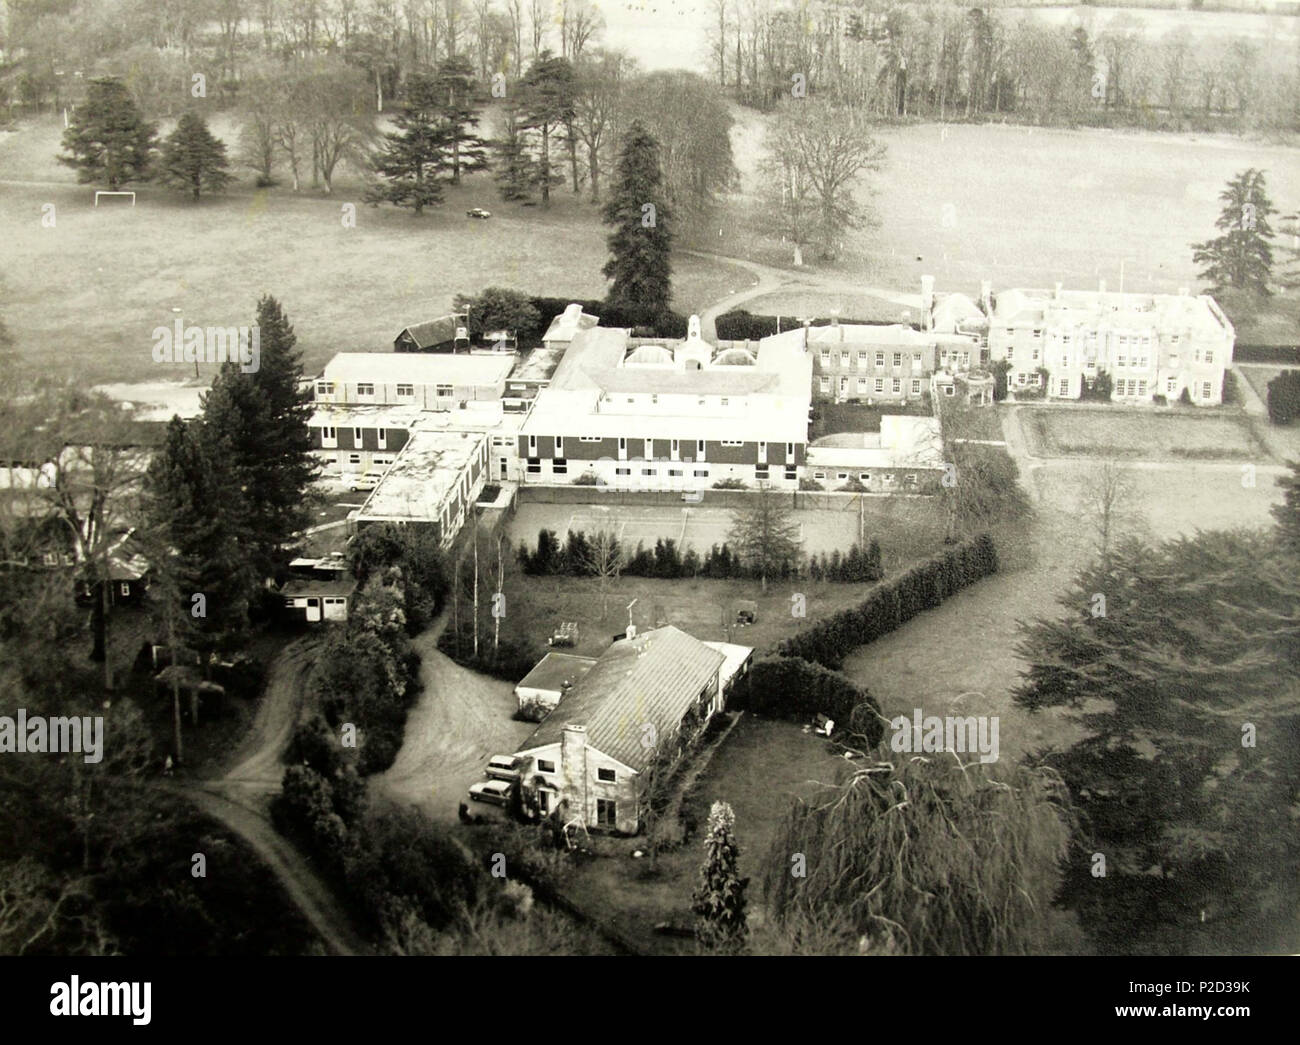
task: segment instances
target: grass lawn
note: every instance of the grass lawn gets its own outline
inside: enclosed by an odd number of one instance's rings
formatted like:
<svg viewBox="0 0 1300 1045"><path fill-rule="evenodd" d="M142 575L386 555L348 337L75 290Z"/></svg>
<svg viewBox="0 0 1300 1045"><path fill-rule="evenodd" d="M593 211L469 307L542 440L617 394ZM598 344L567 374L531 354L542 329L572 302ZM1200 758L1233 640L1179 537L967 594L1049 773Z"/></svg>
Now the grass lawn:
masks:
<svg viewBox="0 0 1300 1045"><path fill-rule="evenodd" d="M881 427L881 417L886 414L901 414L929 416L931 411L926 403L917 401L876 406L847 402L836 403L824 402L815 404L810 439L814 441L825 436L841 433L879 432Z"/></svg>
<svg viewBox="0 0 1300 1045"><path fill-rule="evenodd" d="M1124 261L1124 289L1169 292L1200 286L1190 244L1212 237L1221 205L1217 195L1230 177L1249 166L1266 169L1270 195L1286 213L1300 201L1300 152L1296 148L1225 136L991 125L924 123L878 129L887 151L884 168L858 197L877 213L879 226L845 233L842 259L828 268L845 277L918 294L921 274L935 275L936 289L978 294L980 279L992 279L995 288L1052 286L1058 279L1068 287L1091 288L1102 278L1117 290ZM743 178L731 224L715 249L758 254L753 229L765 220L758 201L760 145L770 117L737 108L731 141ZM1237 330L1240 340L1274 341L1271 322ZM790 247L767 242L760 249L766 260L789 266ZM866 302L844 301L843 315L857 315ZM955 222L944 223L945 204L952 204ZM898 307L889 305L881 318L897 319Z"/></svg>
<svg viewBox="0 0 1300 1045"><path fill-rule="evenodd" d="M518 611L514 602L509 605L511 629L522 629L535 644L542 646L561 621L577 621L581 642L569 652L596 657L608 647L613 636L625 630L629 617L626 607L635 599L631 615L640 632L652 627L661 619L702 640L729 641L723 618L740 598L757 602L757 623L731 629L730 641L764 651L815 619L862 600L867 586L809 581L770 582L764 595L757 582L696 579L670 580L624 577L611 585L603 608L597 579L589 578L525 577L520 579L524 604ZM806 596L806 619L792 617L792 597L796 592Z"/></svg>
<svg viewBox="0 0 1300 1045"><path fill-rule="evenodd" d="M461 187L447 187L445 205L417 217L408 210L363 205L361 181L354 171L341 173L332 196L309 190L254 190L245 171L227 194L194 202L156 186L135 186L138 204L94 207L93 186L78 186L72 171L56 163L62 122L44 118L0 137L0 168L11 181L0 182L0 222L8 231L6 255L23 263L4 266L5 317L19 360L37 370L90 382L177 379L193 376L193 364L155 364L151 331L181 315L187 324L227 326L249 323L262 293L278 296L295 326L308 373L315 373L336 351L387 351L402 326L448 312L454 296L499 284L535 294L597 298L605 293L606 232L594 205L563 190L555 191L551 210L500 202L489 174L471 176ZM683 255L675 259L676 309L690 313L749 283L750 277L736 267ZM231 143L235 130L226 118L213 119L213 131ZM466 219L465 210L482 206L493 211L489 222ZM42 205L55 205L56 226L42 226ZM355 228L342 223L345 205L355 205ZM209 379L216 366L200 367Z"/></svg>
<svg viewBox="0 0 1300 1045"><path fill-rule="evenodd" d="M1267 406L1268 398L1268 384L1285 369L1297 369L1271 365L1253 364L1237 364L1237 368L1263 403Z"/></svg>
<svg viewBox="0 0 1300 1045"><path fill-rule="evenodd" d="M1258 457L1262 450L1241 418L1219 413L1197 416L1189 411L1171 413L1125 409L1042 408L1021 410L1019 420L1036 453L1046 456L1081 456L1127 458L1147 460L1207 460Z"/></svg>

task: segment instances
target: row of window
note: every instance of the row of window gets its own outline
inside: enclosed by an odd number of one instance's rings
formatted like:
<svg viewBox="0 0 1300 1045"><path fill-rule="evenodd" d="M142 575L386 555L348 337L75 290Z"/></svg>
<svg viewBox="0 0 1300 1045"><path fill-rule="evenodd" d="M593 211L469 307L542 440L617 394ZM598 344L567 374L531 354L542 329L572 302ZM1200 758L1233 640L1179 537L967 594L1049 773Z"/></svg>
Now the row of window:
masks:
<svg viewBox="0 0 1300 1045"><path fill-rule="evenodd" d="M322 446L337 448L337 429L332 426L322 426L321 431ZM377 444L379 449L387 449L387 431L384 427L377 430ZM361 445L363 440L363 427L353 427L353 445Z"/></svg>
<svg viewBox="0 0 1300 1045"><path fill-rule="evenodd" d="M820 391L824 394L832 394L832 378L823 375L820 379ZM856 391L859 396L868 394L868 378L858 377L856 381ZM842 396L849 393L849 377L839 377L839 391ZM893 378L891 384L891 390L893 394L902 394L902 382L900 378ZM914 378L911 382L911 394L918 396L921 392L921 381ZM874 381L874 392L879 394L884 392L884 379L877 377Z"/></svg>
<svg viewBox="0 0 1300 1045"><path fill-rule="evenodd" d="M567 459L556 458L551 461L552 475L568 475ZM542 470L541 458L527 458L526 463L526 473L538 475ZM766 480L771 476L768 464L755 465L755 479ZM657 477L661 474L657 466L645 466L638 469L640 475L644 477ZM615 467L615 475L621 477L630 477L634 472L630 464ZM686 469L669 467L665 473L668 478L684 478ZM709 468L695 468L691 470L692 478L710 478ZM797 467L788 465L784 470L786 480L793 480L797 478Z"/></svg>
<svg viewBox="0 0 1300 1045"><path fill-rule="evenodd" d="M1119 334L1111 332L1109 336L1113 343L1119 346L1126 346L1131 343L1135 346L1151 347L1154 338L1149 334ZM1073 332L1068 330L1054 331L1049 336L1060 340L1062 344L1069 344L1073 339ZM1096 347L1099 334L1091 330L1079 338L1085 340L1090 347ZM1044 332L1042 328L1034 328L1029 332L1033 339L1042 339ZM1169 343L1176 344L1180 342L1180 335L1175 333L1168 336ZM1013 328L1008 328L1003 332L1008 336L1012 336L1015 332Z"/></svg>
<svg viewBox="0 0 1300 1045"><path fill-rule="evenodd" d="M868 353L841 351L838 355L840 368L865 367ZM822 350L820 354L820 363L823 368L831 367L835 354L828 350ZM882 368L885 364L886 353L878 350L875 354L875 368ZM903 353L895 351L892 355L892 367L897 368L902 366ZM915 351L912 355L912 367L920 367L922 363L922 354Z"/></svg>
<svg viewBox="0 0 1300 1045"><path fill-rule="evenodd" d="M896 473L885 473L882 477L882 482L887 485L894 485L897 481ZM868 472L860 472L857 476L858 481L864 484L870 484L873 475ZM914 473L907 473L904 478L904 483L908 485L918 485L918 476ZM848 481L851 477L851 473L844 471L836 472L834 477L836 481ZM813 471L814 480L826 480L830 473L823 471Z"/></svg>
<svg viewBox="0 0 1300 1045"><path fill-rule="evenodd" d="M616 770L609 768L597 767L597 779L602 782L616 782L617 778ZM552 774L556 773L556 764L553 760L537 759L537 769L539 773Z"/></svg>
<svg viewBox="0 0 1300 1045"><path fill-rule="evenodd" d="M556 458L562 458L564 454L564 437L557 436L553 438L554 454ZM686 440L687 444L694 441L697 458L702 459L706 452L706 440ZM654 457L653 439L643 439L644 455L649 459ZM528 450L530 457L538 451L538 437L531 434L528 438ZM624 455L628 449L628 437L618 437L617 441L618 451ZM670 451L674 456L680 453L682 440L670 439ZM726 447L743 447L744 440L720 440L720 445ZM788 441L785 445L787 459L793 459L795 452L795 444ZM604 437L577 437L580 443L600 443ZM760 457L765 456L768 443L761 441L757 444Z"/></svg>
<svg viewBox="0 0 1300 1045"><path fill-rule="evenodd" d="M337 383L329 381L317 381L316 386L316 392L318 396L331 396L335 394ZM415 386L411 383L397 383L395 387L395 395L400 398L413 398L415 394ZM375 384L371 382L359 382L356 386L356 394L358 398L375 396ZM451 398L454 394L454 387L450 384L436 384L435 389L436 396L443 398Z"/></svg>

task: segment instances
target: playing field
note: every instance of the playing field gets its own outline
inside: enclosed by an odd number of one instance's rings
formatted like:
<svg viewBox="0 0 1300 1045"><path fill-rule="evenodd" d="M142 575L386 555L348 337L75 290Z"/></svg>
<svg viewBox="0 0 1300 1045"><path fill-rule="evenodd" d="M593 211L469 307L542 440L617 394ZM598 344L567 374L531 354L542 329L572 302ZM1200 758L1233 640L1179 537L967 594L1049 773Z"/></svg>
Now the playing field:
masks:
<svg viewBox="0 0 1300 1045"><path fill-rule="evenodd" d="M308 373L315 373L337 351L388 351L403 326L447 313L455 295L499 285L545 296L599 298L605 294L606 231L590 198L557 187L550 210L500 202L489 174L476 175L446 192L446 203L417 217L409 210L364 205L362 180L356 170L341 169L332 196L311 188L254 190L244 169L227 193L194 201L153 184L137 185L137 205L115 201L94 207L94 187L77 185L72 171L56 163L62 122L46 117L0 133L0 225L6 232L0 251L0 298L17 357L33 369L92 383L194 379L194 365L154 363L152 331L181 317L187 324L224 327L249 324L261 294L277 296L295 327ZM674 307L687 314L750 284L753 278L733 265L684 255L674 258ZM211 126L233 148L237 129L222 115ZM476 206L492 211L490 221L469 220L465 211ZM200 367L205 385L216 372L216 364Z"/></svg>

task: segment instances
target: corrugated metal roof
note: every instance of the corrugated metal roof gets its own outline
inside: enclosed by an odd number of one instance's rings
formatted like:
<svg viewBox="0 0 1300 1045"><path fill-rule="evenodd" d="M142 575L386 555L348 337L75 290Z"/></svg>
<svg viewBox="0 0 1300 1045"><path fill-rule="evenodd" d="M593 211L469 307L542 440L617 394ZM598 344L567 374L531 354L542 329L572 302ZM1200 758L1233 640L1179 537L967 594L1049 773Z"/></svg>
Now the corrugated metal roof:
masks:
<svg viewBox="0 0 1300 1045"><path fill-rule="evenodd" d="M723 654L671 625L613 643L518 750L522 751L560 742L566 723L585 725L587 744L636 771L643 769L651 752L642 744L644 723L652 723L658 736L667 738L725 661Z"/></svg>

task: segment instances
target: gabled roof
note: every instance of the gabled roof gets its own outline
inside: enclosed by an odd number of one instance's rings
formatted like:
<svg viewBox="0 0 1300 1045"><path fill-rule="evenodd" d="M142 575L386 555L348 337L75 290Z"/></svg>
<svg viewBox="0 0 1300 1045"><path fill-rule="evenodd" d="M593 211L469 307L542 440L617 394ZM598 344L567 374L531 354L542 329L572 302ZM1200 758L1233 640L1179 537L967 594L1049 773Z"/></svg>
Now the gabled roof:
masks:
<svg viewBox="0 0 1300 1045"><path fill-rule="evenodd" d="M550 715L518 749L524 751L559 743L566 723L586 726L586 744L638 772L645 767L651 752L642 745L644 723L652 723L658 736L668 738L711 679L716 677L725 659L724 654L672 626L664 626L612 644L589 670L560 701Z"/></svg>
<svg viewBox="0 0 1300 1045"><path fill-rule="evenodd" d="M406 327L399 334L397 340L407 337L419 348L426 348L454 340L459 322L456 316L448 315Z"/></svg>

